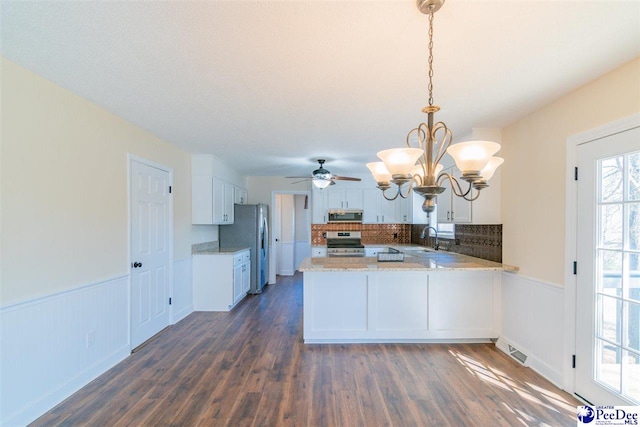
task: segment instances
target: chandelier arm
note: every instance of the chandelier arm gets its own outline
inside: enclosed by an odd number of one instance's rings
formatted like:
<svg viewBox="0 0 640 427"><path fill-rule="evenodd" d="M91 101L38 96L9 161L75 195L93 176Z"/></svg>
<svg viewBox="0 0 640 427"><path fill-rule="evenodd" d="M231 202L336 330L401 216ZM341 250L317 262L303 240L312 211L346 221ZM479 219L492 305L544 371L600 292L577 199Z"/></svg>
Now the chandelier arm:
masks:
<svg viewBox="0 0 640 427"><path fill-rule="evenodd" d="M389 201L393 201L396 200L400 192L400 190L398 186L398 190L396 193L393 197L388 197L386 193L387 189L383 190L382 193L383 197L387 200Z"/></svg>
<svg viewBox="0 0 640 427"><path fill-rule="evenodd" d="M472 183L469 183L469 187L466 191L463 191L462 187L459 181L454 177L448 173L444 172L439 175L437 182L439 186L441 183L441 181L445 178L449 180L451 184L451 189L456 196L461 197L469 201L475 200L476 197L472 199L468 199L467 197L471 192L472 188Z"/></svg>
<svg viewBox="0 0 640 427"><path fill-rule="evenodd" d="M438 130L442 128L445 133L440 145L437 156L433 164L438 164L442 159L446 153L446 149L451 145L452 139L452 134L448 127L442 122L439 122L434 125L433 135L434 133L434 141L435 139L435 134Z"/></svg>

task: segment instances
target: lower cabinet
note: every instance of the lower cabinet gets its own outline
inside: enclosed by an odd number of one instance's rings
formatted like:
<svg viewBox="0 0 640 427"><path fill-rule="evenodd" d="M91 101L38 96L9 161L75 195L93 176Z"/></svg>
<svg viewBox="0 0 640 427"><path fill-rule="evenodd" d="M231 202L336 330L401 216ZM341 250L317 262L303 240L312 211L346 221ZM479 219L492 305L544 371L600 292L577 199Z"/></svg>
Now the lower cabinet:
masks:
<svg viewBox="0 0 640 427"><path fill-rule="evenodd" d="M500 336L501 271L412 271L374 271L366 272L350 271L304 272L303 297L303 335L305 343L378 342L485 342Z"/></svg>
<svg viewBox="0 0 640 427"><path fill-rule="evenodd" d="M313 246L312 248L312 252L311 256L314 257L326 257L327 255L327 247L325 246Z"/></svg>
<svg viewBox="0 0 640 427"><path fill-rule="evenodd" d="M192 266L193 280L193 303L195 311L229 311L245 297L250 287L250 250L236 253L222 254L198 254L193 256Z"/></svg>

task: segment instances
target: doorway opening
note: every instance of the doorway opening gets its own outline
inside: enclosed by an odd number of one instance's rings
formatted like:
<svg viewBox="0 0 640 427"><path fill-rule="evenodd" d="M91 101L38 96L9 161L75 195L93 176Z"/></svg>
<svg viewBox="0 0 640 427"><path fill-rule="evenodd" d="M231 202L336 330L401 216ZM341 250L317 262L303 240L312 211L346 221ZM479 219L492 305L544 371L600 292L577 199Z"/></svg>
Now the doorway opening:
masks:
<svg viewBox="0 0 640 427"><path fill-rule="evenodd" d="M311 256L311 203L309 191L273 191L272 196L273 215L272 224L272 248L270 262L270 272L269 283L276 283L277 275L288 276L294 275L304 258Z"/></svg>

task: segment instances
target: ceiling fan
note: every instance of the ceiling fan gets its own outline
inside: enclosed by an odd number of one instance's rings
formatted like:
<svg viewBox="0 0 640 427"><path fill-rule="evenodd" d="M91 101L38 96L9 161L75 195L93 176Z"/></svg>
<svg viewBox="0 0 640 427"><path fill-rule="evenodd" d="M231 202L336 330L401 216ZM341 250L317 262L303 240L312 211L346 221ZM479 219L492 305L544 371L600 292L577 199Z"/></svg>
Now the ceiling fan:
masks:
<svg viewBox="0 0 640 427"><path fill-rule="evenodd" d="M307 180L311 180L314 185L320 189L328 187L330 185L335 185L335 180L357 181L361 181L361 179L352 177L338 176L333 174L328 170L323 167L325 160L323 159L317 159L318 163L321 164L319 168L313 171L312 176L308 177L298 176L291 176L285 178L301 178L301 180L291 183L293 184Z"/></svg>

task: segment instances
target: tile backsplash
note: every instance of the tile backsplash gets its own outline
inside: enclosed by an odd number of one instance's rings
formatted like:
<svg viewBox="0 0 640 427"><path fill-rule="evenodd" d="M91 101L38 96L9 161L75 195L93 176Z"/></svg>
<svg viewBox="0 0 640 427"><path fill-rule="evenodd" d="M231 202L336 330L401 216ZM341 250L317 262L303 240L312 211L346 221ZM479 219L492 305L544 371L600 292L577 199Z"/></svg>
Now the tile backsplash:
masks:
<svg viewBox="0 0 640 427"><path fill-rule="evenodd" d="M330 231L360 231L362 234L362 243L366 245L377 244L381 244L385 245L392 244L411 244L411 224L352 224L346 223L344 224L312 224L312 230L311 234L313 246L322 246L326 245L326 237L323 237L323 233Z"/></svg>
<svg viewBox="0 0 640 427"><path fill-rule="evenodd" d="M404 244L416 244L433 247L433 238L420 239L420 234L425 225L397 224L312 224L312 246L326 246L326 238L322 235L328 231L361 231L363 244L368 245L379 244L383 245ZM502 225L455 224L455 239L440 238L440 249L457 253L497 262L502 262Z"/></svg>
<svg viewBox="0 0 640 427"><path fill-rule="evenodd" d="M440 249L462 254L497 262L502 262L502 225L486 225L464 224L455 224L455 240L443 238L438 239L440 240ZM422 225L411 225L411 243L429 246L433 246L434 242L434 237L428 237L424 239L420 239L420 234L424 226Z"/></svg>

